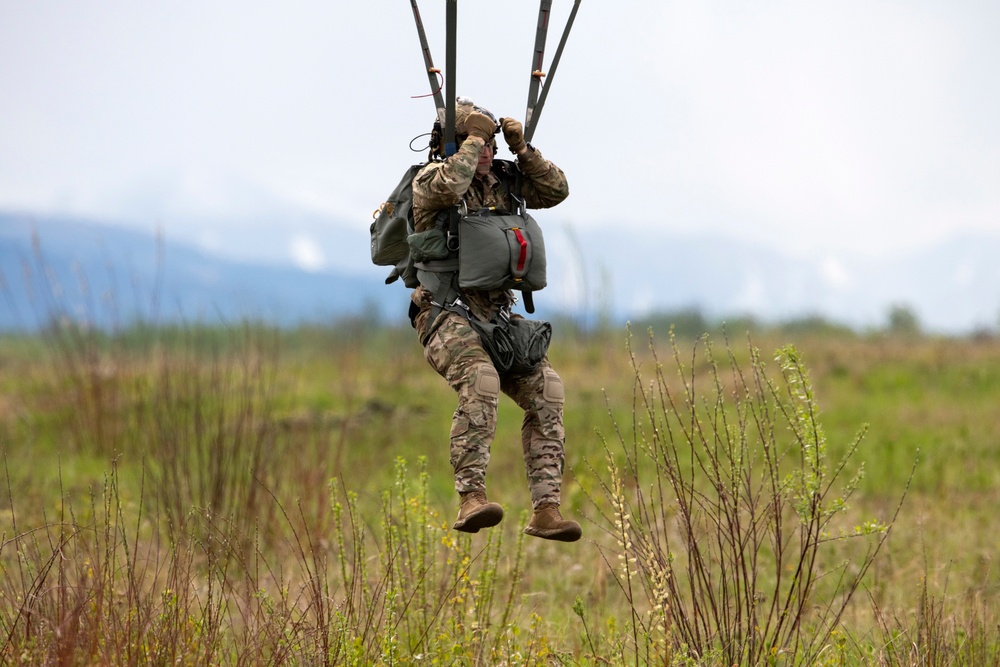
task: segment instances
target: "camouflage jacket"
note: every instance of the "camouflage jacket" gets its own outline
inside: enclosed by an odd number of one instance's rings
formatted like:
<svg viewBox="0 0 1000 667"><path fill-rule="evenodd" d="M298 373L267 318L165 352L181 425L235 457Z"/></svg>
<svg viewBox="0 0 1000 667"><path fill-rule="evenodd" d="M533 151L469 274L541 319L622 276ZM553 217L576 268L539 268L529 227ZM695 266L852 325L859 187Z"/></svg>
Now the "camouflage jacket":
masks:
<svg viewBox="0 0 1000 667"><path fill-rule="evenodd" d="M503 187L500 178L492 171L480 178L476 176L476 168L484 143L480 138L468 137L457 152L445 161L430 163L418 173L413 182L413 214L415 231L425 231L433 226L438 211L465 201L470 211L489 206L512 210L507 188ZM567 179L561 169L543 157L539 151L529 148L527 153L517 158L517 167L521 175L521 195L527 207L534 209L551 207L563 201L569 194ZM508 291L476 292L465 290L462 295L463 299L481 319L490 319L498 306L511 305L514 296ZM431 296L426 288L418 287L412 298L420 307L430 303Z"/></svg>

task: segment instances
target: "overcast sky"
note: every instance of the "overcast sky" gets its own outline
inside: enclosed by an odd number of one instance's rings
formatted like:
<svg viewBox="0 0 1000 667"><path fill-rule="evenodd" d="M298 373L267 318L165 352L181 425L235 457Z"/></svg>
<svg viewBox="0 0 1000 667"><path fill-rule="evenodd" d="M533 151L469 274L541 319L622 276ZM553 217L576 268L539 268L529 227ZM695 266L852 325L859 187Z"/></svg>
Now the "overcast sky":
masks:
<svg viewBox="0 0 1000 667"><path fill-rule="evenodd" d="M583 0L533 142L568 173L572 196L552 214L575 225L647 226L748 238L791 251L879 254L927 244L961 232L1000 232L1000 7L996 0L778 0L746 1ZM0 0L0 209L83 214L166 228L167 234L216 244L263 207L299 207L335 224L366 224L406 166L423 158L407 148L412 138L428 130L435 113L428 87L409 2L381 0L220 1ZM524 116L538 3L459 1L458 90L501 116ZM444 67L444 0L420 2L436 65ZM546 61L553 55L571 2L555 0Z"/></svg>

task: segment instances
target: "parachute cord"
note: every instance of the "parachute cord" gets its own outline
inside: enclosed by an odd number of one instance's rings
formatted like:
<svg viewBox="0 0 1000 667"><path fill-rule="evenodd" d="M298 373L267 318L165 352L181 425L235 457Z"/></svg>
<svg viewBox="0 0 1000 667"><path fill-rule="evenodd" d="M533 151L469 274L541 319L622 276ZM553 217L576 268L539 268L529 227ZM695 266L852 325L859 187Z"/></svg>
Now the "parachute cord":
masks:
<svg viewBox="0 0 1000 667"><path fill-rule="evenodd" d="M415 136L409 143L409 147L412 152L419 152L423 151L426 147L414 148L413 143L422 137L429 136L433 133L425 133Z"/></svg>
<svg viewBox="0 0 1000 667"><path fill-rule="evenodd" d="M439 83L438 88L430 93L421 95L411 96L411 99L417 99L435 96L440 93L444 86L444 79L439 69L437 68L432 68L428 70L428 71L437 75Z"/></svg>

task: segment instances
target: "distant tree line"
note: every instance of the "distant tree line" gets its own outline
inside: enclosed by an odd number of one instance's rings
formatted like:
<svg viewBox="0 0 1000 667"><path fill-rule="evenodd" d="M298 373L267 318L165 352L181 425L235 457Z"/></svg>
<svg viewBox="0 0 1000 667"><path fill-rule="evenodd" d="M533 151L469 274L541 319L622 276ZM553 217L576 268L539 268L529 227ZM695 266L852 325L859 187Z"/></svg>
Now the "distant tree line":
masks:
<svg viewBox="0 0 1000 667"><path fill-rule="evenodd" d="M705 333L714 334L725 332L731 335L740 335L749 332L775 332L798 335L819 335L852 336L877 334L898 337L918 337L925 333L918 316L911 306L904 304L894 304L887 309L884 324L870 329L860 330L818 314L809 314L778 321L766 321L749 314L740 314L723 317L708 316L700 307L695 306L653 313L629 320L634 330L645 330L649 328L657 332L665 332L672 329L678 336L687 338L700 336Z"/></svg>

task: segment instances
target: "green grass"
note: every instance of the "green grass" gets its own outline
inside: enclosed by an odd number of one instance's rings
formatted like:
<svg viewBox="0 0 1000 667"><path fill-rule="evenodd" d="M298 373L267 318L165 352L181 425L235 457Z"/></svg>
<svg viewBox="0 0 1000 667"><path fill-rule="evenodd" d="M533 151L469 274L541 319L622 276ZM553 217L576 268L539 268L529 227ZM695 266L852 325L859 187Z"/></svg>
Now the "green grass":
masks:
<svg viewBox="0 0 1000 667"><path fill-rule="evenodd" d="M508 510L501 527L468 537L449 530L457 506L448 459L448 428L456 401L444 382L427 366L412 331L355 324L281 332L262 327L142 329L101 337L76 329L0 339L0 439L5 465L0 502L0 660L13 664L219 663L320 664L686 664L693 646L680 644L669 614L661 632L650 620L659 600L622 585L619 556L636 558L617 536L609 459L617 464L622 497L637 508L652 496L635 494L660 475L650 459L631 478L627 466L655 421L674 419L665 410L646 411L640 397L661 370L663 386L679 397L693 377L695 396L736 417L737 374L756 368L783 387L775 350L793 342L808 373L830 467L846 456L863 425L868 428L848 468L864 463L865 475L830 529L849 531L874 518L891 523L901 495L908 494L890 532L832 633L807 613L802 632L819 643L813 652L776 643L756 664L841 664L1000 664L996 611L1000 590L993 516L1000 500L1000 342L789 330L752 332L758 363L743 336L712 337L719 377L692 337L675 342L683 372L676 372L667 330L657 331L651 348L640 334L630 343L625 331L556 335L549 357L567 385L565 513L581 520L586 538L573 546L521 537L530 504L520 450L520 410L504 397L488 479L490 495ZM846 540L820 544L809 609L831 609L843 599L833 573L860 574L871 540ZM668 540L677 515L668 492L654 509L670 519L632 528ZM727 649L722 632L702 650L699 664L721 664ZM672 622L703 613L676 605ZM790 426L774 422L778 439L789 442ZM782 476L794 468L792 456L781 461ZM761 567L757 586L774 584ZM681 446L678 461L688 461L692 451Z"/></svg>

